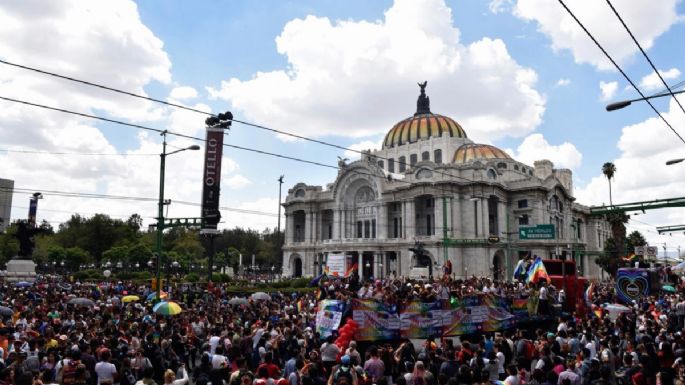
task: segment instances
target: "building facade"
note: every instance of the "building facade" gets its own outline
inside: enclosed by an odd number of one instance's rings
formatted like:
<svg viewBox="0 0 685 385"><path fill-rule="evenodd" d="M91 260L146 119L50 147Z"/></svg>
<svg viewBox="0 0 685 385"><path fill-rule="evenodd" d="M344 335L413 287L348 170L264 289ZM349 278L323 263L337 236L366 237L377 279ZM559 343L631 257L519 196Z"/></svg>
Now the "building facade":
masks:
<svg viewBox="0 0 685 385"><path fill-rule="evenodd" d="M458 277L475 275L479 276L510 277L519 258L529 255L547 258L574 258L581 275L596 278L601 272L594 262L597 253L610 233L609 225L602 218L590 217L589 207L578 204L573 196L572 172L567 169L556 169L550 160L535 161L533 167L517 161L496 147L471 141L462 127L453 119L431 112L423 83L416 113L392 127L385 137L380 150L363 152L360 160L348 164L340 159L337 179L325 187L298 183L290 189L284 203L286 223L283 263L283 276L313 276L322 272L329 254L344 255L347 269L357 264L361 277L410 276L427 276L439 272L447 260L451 261L453 273ZM542 224L553 224L554 239L536 240L520 239L519 230ZM417 260L413 250L420 243L427 257Z"/></svg>
<svg viewBox="0 0 685 385"><path fill-rule="evenodd" d="M14 182L13 180L4 179L0 178L0 233L3 233L8 226L10 225L12 201Z"/></svg>

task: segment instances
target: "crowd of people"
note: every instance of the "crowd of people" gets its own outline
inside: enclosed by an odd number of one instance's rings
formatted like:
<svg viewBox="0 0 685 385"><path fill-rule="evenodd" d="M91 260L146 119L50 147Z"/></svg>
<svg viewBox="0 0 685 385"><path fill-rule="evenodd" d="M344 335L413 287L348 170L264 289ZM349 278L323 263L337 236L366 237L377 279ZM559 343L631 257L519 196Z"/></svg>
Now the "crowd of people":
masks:
<svg viewBox="0 0 685 385"><path fill-rule="evenodd" d="M447 338L438 337L425 340L351 341L342 348L335 343L335 335L324 338L316 332L315 315L318 299L372 298L390 303L411 300L432 301L477 294L524 298L530 296L554 303L563 293L545 285L495 282L487 278L424 280L396 279L361 281L355 276L350 279L320 279L316 293L270 294L270 300L238 300L221 286L179 285L169 289L169 296L184 308L181 314L170 316L155 313L146 297L153 292L149 286L123 282L66 284L55 278L45 278L26 288L10 283L0 283L0 309L3 317L0 326L0 385L305 385L471 385L475 384L538 385L685 385L685 339L681 333L685 324L685 290L644 298L616 317L607 312L557 313L556 318L497 332ZM595 305L615 301L611 282L593 284ZM93 304L74 304L73 298L91 298ZM141 301L124 302L123 296L137 294Z"/></svg>

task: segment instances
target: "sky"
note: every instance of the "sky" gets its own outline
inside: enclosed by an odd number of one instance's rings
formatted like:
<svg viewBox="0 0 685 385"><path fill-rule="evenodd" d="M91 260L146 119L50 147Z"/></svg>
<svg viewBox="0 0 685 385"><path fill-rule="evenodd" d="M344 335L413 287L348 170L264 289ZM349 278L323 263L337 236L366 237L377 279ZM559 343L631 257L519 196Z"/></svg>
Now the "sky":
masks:
<svg viewBox="0 0 685 385"><path fill-rule="evenodd" d="M605 112L606 103L640 96L555 0L429 0L209 1L147 1L25 0L0 3L0 59L215 113L231 110L236 120L356 149L377 148L390 127L414 113L419 81L427 81L432 111L455 118L474 141L496 145L526 164L548 158L558 167L573 170L576 201L588 205L609 204L608 182L600 173L603 162L615 162L617 170L612 186L614 204L684 196L685 164L665 166L666 159L685 157L685 145L643 101L614 112ZM12 219L26 218L30 191L44 192L37 216L56 225L76 213L87 216L103 212L119 219L139 212L147 224L155 221L159 182L160 135L155 132L0 100L0 178L15 180ZM205 137L204 115L0 64L0 97L11 98L196 137ZM234 148L224 148L221 186L222 227L276 228L280 174L284 176L283 195L298 182L324 186L334 180L337 170ZM670 86L685 80L681 37L685 34L685 4L676 0L626 0L613 4ZM661 82L605 1L570 0L566 3L643 93L650 95L664 90ZM235 121L224 141L229 144L335 166L338 156L356 158L356 153L301 140ZM165 186L169 217L198 217L201 192L202 151L187 151L168 156ZM675 256L680 245L685 253L684 234L658 235L654 227L685 224L684 209L662 209L633 216L627 229L641 231L651 243ZM659 98L653 104L678 133L685 135L685 111L671 98ZM55 192L83 193L148 198L144 201L67 197ZM194 140L167 135L171 150L195 144Z"/></svg>

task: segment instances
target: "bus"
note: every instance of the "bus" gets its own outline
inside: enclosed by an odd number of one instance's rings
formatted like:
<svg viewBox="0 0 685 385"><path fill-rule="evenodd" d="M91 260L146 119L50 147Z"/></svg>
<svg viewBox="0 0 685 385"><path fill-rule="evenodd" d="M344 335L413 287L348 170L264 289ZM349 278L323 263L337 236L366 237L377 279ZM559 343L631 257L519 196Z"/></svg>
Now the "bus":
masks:
<svg viewBox="0 0 685 385"><path fill-rule="evenodd" d="M578 275L575 261L571 260L543 259L543 263L553 285L559 290L563 289L566 295L566 300L561 309L566 312L572 313L576 311L584 309L584 291L587 283L587 279Z"/></svg>

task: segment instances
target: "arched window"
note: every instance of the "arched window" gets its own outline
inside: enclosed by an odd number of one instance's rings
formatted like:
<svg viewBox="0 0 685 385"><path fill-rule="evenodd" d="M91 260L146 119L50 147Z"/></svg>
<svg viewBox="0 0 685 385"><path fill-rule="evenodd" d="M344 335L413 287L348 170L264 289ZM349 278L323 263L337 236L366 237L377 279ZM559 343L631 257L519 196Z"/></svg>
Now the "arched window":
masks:
<svg viewBox="0 0 685 385"><path fill-rule="evenodd" d="M497 178L497 173L492 169L488 169L487 174L488 179L493 179L493 180Z"/></svg>
<svg viewBox="0 0 685 385"><path fill-rule="evenodd" d="M438 149L434 151L434 162L437 164L441 164L442 162L442 151L439 149Z"/></svg>
<svg viewBox="0 0 685 385"><path fill-rule="evenodd" d="M305 190L303 189L298 189L295 193L295 197L300 198L306 197L305 196Z"/></svg>
<svg viewBox="0 0 685 385"><path fill-rule="evenodd" d="M384 168L384 164L383 160L379 160L377 164L378 164L378 166L382 169Z"/></svg>
<svg viewBox="0 0 685 385"><path fill-rule="evenodd" d="M394 159L390 158L388 160L388 171L392 173L396 172L395 171L395 164Z"/></svg>
<svg viewBox="0 0 685 385"><path fill-rule="evenodd" d="M399 159L399 172L404 172L406 169L407 164L406 163L406 158L403 156L402 155Z"/></svg>
<svg viewBox="0 0 685 385"><path fill-rule="evenodd" d="M423 153L422 151L422 158L421 156L422 161L429 161L430 159L430 153L428 151L424 151Z"/></svg>
<svg viewBox="0 0 685 385"><path fill-rule="evenodd" d="M410 166L414 166L418 161L418 159L417 154L411 154L410 157Z"/></svg>

